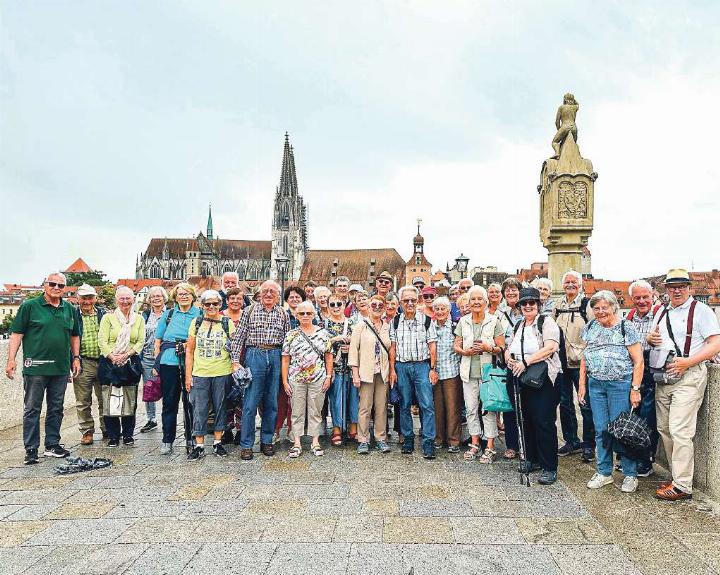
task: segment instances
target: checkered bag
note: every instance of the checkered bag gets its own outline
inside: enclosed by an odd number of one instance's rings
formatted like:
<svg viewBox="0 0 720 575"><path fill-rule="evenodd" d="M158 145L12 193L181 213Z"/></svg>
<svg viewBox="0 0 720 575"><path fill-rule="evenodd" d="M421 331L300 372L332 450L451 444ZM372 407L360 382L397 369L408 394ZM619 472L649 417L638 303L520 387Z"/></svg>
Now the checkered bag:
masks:
<svg viewBox="0 0 720 575"><path fill-rule="evenodd" d="M651 441L651 431L647 421L631 411L625 411L612 421L608 423L607 430L611 437L615 439L623 447L631 452L642 452L650 449Z"/></svg>

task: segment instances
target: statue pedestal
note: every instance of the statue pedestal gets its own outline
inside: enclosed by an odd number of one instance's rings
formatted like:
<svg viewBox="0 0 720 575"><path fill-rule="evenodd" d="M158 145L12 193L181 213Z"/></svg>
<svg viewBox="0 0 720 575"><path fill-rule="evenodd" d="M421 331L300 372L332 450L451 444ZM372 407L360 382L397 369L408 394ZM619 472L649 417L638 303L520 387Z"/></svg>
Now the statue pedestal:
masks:
<svg viewBox="0 0 720 575"><path fill-rule="evenodd" d="M550 158L543 163L538 191L540 195L540 238L548 252L548 277L553 283L554 295L562 294L561 280L564 273L571 269L581 271L582 248L586 246L593 229L594 205L594 182L597 177L590 160L582 158L571 132L566 138L562 146L559 158Z"/></svg>

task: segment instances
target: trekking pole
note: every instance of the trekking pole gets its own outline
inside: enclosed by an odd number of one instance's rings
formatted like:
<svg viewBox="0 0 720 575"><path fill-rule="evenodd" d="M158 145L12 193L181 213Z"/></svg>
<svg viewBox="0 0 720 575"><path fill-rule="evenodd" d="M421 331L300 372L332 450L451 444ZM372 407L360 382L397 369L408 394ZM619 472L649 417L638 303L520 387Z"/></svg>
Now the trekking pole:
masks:
<svg viewBox="0 0 720 575"><path fill-rule="evenodd" d="M518 432L518 441L520 461L520 466L519 468L521 485L525 484L530 487L529 472L529 465L526 458L526 448L524 432L524 421L522 413L522 402L518 382L518 378L512 375L512 379L513 393L515 400L516 420L516 424ZM523 481L523 475L525 476Z"/></svg>
<svg viewBox="0 0 720 575"><path fill-rule="evenodd" d="M341 435L346 434L348 428L346 418L347 414L346 413L346 395L348 392L346 384L347 357L341 351L341 373L340 384L341 388L340 393L340 411L341 415L340 419L341 431Z"/></svg>

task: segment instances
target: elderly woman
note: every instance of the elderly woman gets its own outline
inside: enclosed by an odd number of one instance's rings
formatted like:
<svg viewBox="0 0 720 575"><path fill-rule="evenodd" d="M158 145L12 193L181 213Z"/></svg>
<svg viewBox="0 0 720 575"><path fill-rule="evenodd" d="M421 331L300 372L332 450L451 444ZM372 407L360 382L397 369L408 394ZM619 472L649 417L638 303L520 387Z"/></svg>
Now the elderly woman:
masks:
<svg viewBox="0 0 720 575"><path fill-rule="evenodd" d="M153 369L155 361L154 345L155 333L159 320L166 309L166 305L169 298L166 290L161 286L153 286L148 289L147 297L150 307L148 310L144 311L142 315L145 322L145 340L141 356L141 360L144 384L153 377ZM140 433L145 433L157 427L156 415L156 402L144 402L146 411L147 421L144 426L140 429Z"/></svg>
<svg viewBox="0 0 720 575"><path fill-rule="evenodd" d="M369 301L370 317L360 319L356 325L350 341L348 363L352 369L352 384L359 392L358 432L357 436L358 444L357 453L362 454L369 454L370 433L369 428L371 413L374 413L373 424L377 449L383 453L389 452L390 448L387 442L387 407L388 389L387 385L389 369L390 327L381 319L385 309L385 297L373 294Z"/></svg>
<svg viewBox="0 0 720 575"><path fill-rule="evenodd" d="M487 289L489 305L488 303L488 312L491 314L497 314L503 299L502 290L502 285L496 282L494 282L489 285Z"/></svg>
<svg viewBox="0 0 720 575"><path fill-rule="evenodd" d="M227 444L232 443L236 445L240 444L241 435L240 433L242 417L242 403L234 406L228 406L227 410L226 429L222 439L222 444ZM233 287L226 290L226 302L227 308L220 313L229 318L237 329L238 325L243 312L245 300L241 289L237 287ZM228 386L232 380L228 377ZM235 430L235 434L233 438L233 430Z"/></svg>
<svg viewBox="0 0 720 575"><path fill-rule="evenodd" d="M285 289L283 296L290 318L290 328L294 329L299 326L299 322L296 316L297 307L301 302L306 301L307 297L302 287L296 286L290 286Z"/></svg>
<svg viewBox="0 0 720 575"><path fill-rule="evenodd" d="M470 302L468 294L466 292L460 294L455 302L457 306L458 310L458 322L459 318L470 313Z"/></svg>
<svg viewBox="0 0 720 575"><path fill-rule="evenodd" d="M436 447L440 448L447 443L449 453L456 453L460 452L462 395L462 384L459 376L460 366L460 356L454 351L454 343L455 339L450 312L451 307L449 299L445 297L439 297L433 301L433 310L435 318L430 328L435 332L437 351L437 366L438 382L433 388L436 428Z"/></svg>
<svg viewBox="0 0 720 575"><path fill-rule="evenodd" d="M330 338L328 331L315 325L313 321L316 314L314 306L309 302L301 302L297 308L297 315L300 325L287 333L282 348L282 362L281 369L283 386L287 395L291 398L293 445L289 451L289 457L296 458L302 454L301 440L305 426L305 414L307 408L308 432L312 436L311 451L316 456L325 455L318 439L324 430L321 414L326 392L332 383L333 358L329 342Z"/></svg>
<svg viewBox="0 0 720 575"><path fill-rule="evenodd" d="M491 363L494 355L500 354L504 348L505 342L504 330L498 317L487 313L488 298L486 290L480 286L472 286L468 292L471 313L460 318L455 330L454 351L461 356L460 377L463 383L463 392L465 404L468 431L471 436L471 444L463 457L470 462L477 457L481 448L480 443L481 428L479 416L479 395L482 378L482 365ZM479 460L482 463L491 463L496 459L495 439L498 435L496 412L485 412L482 419L487 446Z"/></svg>
<svg viewBox="0 0 720 575"><path fill-rule="evenodd" d="M539 290L541 305L541 314L551 314L554 310L554 301L551 296L552 295L553 285L552 281L548 278L537 278L534 283L534 287Z"/></svg>
<svg viewBox="0 0 720 575"><path fill-rule="evenodd" d="M540 292L534 288L524 288L519 295L518 303L523 318L513 329L510 336L508 348L505 353L507 363L512 372L512 383L519 387L524 435L526 450L526 460L521 471L528 473L532 471L543 470L538 483L549 486L557 480L558 455L557 450L558 442L556 424L556 412L559 399L559 392L555 385L555 381L561 368L558 353L560 334L559 329L552 317L540 315ZM540 388L535 388L522 384L519 378L530 366L544 362L547 368Z"/></svg>
<svg viewBox="0 0 720 575"><path fill-rule="evenodd" d="M501 288L501 292L505 302L498 307L499 315L503 321L507 336L518 322L522 320L523 316L517 305L522 284L517 278L509 277L504 280Z"/></svg>
<svg viewBox="0 0 720 575"><path fill-rule="evenodd" d="M383 321L388 324L390 324L398 313L399 303L398 298L396 294L391 292L386 295L385 298L386 305L385 308L385 312L383 316Z"/></svg>
<svg viewBox="0 0 720 575"><path fill-rule="evenodd" d="M187 339L190 326L193 320L201 314L200 310L193 305L196 298L196 292L191 284L183 282L174 287L170 295L175 304L171 309L165 311L158 322L155 334L155 353L156 359L155 370L160 374L163 398L162 413L162 420L163 438L160 453L167 456L173 452L173 443L176 437L177 419L178 408L181 395L181 388L185 383L180 372L180 362L176 350L177 344L183 344ZM184 345L180 345L180 350L184 355Z"/></svg>
<svg viewBox="0 0 720 575"><path fill-rule="evenodd" d="M188 456L188 460L195 461L205 456L204 443L210 405L217 416L215 417L213 451L216 456L223 457L228 455L221 442L226 423L220 415L224 412L225 393L232 370L229 349L230 338L235 329L235 324L226 317L221 316L219 311L222 304L221 294L214 290L207 290L202 293L200 300L204 315L195 319L190 325L186 346L186 363L185 384L193 409L193 435L195 439L195 446Z"/></svg>
<svg viewBox="0 0 720 575"><path fill-rule="evenodd" d="M116 291L115 296L117 307L112 313L106 313L101 320L98 335L98 343L101 355L98 372L98 378L102 386L103 410L108 441L108 447L118 447L122 431L123 444L131 446L135 443L133 437L137 404L137 388L142 370L140 355L143 350L145 335L145 322L142 316L133 312L134 294L131 289L121 285Z"/></svg>
<svg viewBox="0 0 720 575"><path fill-rule="evenodd" d="M578 398L584 405L586 393L589 395L595 429L596 459L596 472L587 484L589 489L598 489L613 482L613 443L607 431L607 425L621 413L639 405L641 400L640 387L642 382L644 363L640 337L633 324L618 317L619 305L615 295L607 290L601 290L591 297L590 304L596 319L587 324L582 333L582 338L586 345L581 359ZM624 454L621 446L616 446L621 453L622 469L625 477L621 486L621 492L632 493L637 489L637 461Z"/></svg>
<svg viewBox="0 0 720 575"><path fill-rule="evenodd" d="M353 323L356 323L364 318L370 318L369 301L369 294L364 290L359 290L354 297L354 301L350 315L350 318ZM347 309L346 314L347 316Z"/></svg>
<svg viewBox="0 0 720 575"><path fill-rule="evenodd" d="M316 311L318 315L317 318L320 326L324 320L330 316L330 311L328 307L328 300L332 292L327 286L319 286L315 288L314 292Z"/></svg>
<svg viewBox="0 0 720 575"><path fill-rule="evenodd" d="M357 414L359 399L359 394L355 388L350 389L349 381L350 377L348 361L349 344L354 324L351 320L345 317L344 312L345 303L339 295L333 293L328 300L328 307L330 314L322 324L330 335L330 343L334 358L334 371L332 385L328 393L328 400L332 423L331 443L335 446L342 446L342 432L347 428L347 415L353 411ZM356 428L347 431L356 434Z"/></svg>

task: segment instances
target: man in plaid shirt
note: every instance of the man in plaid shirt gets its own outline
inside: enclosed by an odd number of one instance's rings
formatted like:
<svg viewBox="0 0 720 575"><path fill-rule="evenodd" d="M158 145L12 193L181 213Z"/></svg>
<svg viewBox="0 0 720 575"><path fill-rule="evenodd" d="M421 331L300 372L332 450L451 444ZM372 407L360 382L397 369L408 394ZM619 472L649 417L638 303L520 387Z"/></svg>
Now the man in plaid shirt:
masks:
<svg viewBox="0 0 720 575"><path fill-rule="evenodd" d="M252 372L252 382L245 394L240 435L241 459L250 460L253 456L252 450L255 440L255 422L258 406L262 404L261 442L260 447L263 454L267 456L274 456L274 447L272 441L277 415L277 398L281 380L281 349L285 336L289 330L289 316L279 303L280 299L280 285L270 279L260 286L260 302L246 307L232 338L230 354L233 364L233 370L237 370L242 362Z"/></svg>

